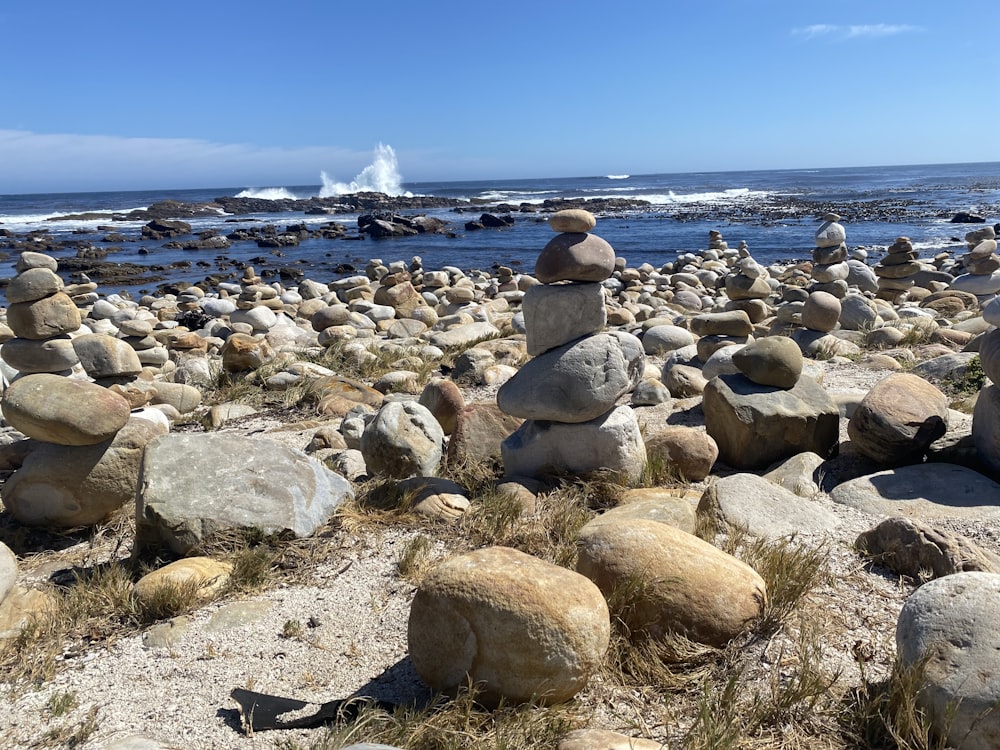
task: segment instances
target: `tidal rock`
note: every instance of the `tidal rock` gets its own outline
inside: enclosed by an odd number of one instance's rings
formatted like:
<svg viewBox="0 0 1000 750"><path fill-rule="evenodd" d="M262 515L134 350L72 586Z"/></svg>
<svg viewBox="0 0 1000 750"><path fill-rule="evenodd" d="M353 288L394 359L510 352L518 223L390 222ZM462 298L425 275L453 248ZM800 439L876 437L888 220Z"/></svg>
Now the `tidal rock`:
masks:
<svg viewBox="0 0 1000 750"><path fill-rule="evenodd" d="M596 586L584 576L507 547L495 547L476 550L447 560L428 573L420 583L411 605L408 627L409 654L418 673L436 691L451 691L471 682L482 686L478 699L490 706L502 701L556 703L566 701L582 689L600 665L610 641L610 618L605 600Z"/></svg>
<svg viewBox="0 0 1000 750"><path fill-rule="evenodd" d="M146 444L167 432L164 427L139 419L131 419L112 438L94 445L70 446L41 441L35 444L21 466L0 488L0 494L7 509L19 522L27 525L60 528L70 528L95 524L134 499L138 480L139 466Z"/></svg>
<svg viewBox="0 0 1000 750"><path fill-rule="evenodd" d="M703 396L706 430L719 446L720 460L736 469L762 469L782 459L807 451L826 457L834 451L839 441L839 409L822 386L809 378L800 378L793 388L785 389L759 385L740 374L720 376L709 381Z"/></svg>
<svg viewBox="0 0 1000 750"><path fill-rule="evenodd" d="M893 373L871 388L851 417L848 427L848 433L852 442L865 455L881 463L890 465L918 458L924 453L933 441L943 436L947 430L949 407L947 397L938 389L918 376L907 373Z"/></svg>
<svg viewBox="0 0 1000 750"><path fill-rule="evenodd" d="M86 334L72 339L72 346L88 376L96 380L102 378L137 375L143 369L135 350L123 340L105 334Z"/></svg>
<svg viewBox="0 0 1000 750"><path fill-rule="evenodd" d="M504 467L508 475L518 475L530 478L565 472L588 474L604 470L617 474L628 483L636 482L645 468L647 451L633 410L627 406L619 406L589 422L570 423L536 420L528 420L502 443L501 450Z"/></svg>
<svg viewBox="0 0 1000 750"><path fill-rule="evenodd" d="M443 453L444 433L439 423L427 408L414 401L385 403L365 429L361 439L360 448L369 471L382 476L397 478L404 478L412 476L436 476Z"/></svg>
<svg viewBox="0 0 1000 750"><path fill-rule="evenodd" d="M606 597L627 596L621 616L631 632L657 638L677 633L697 642L721 646L743 631L762 611L767 597L764 581L749 566L693 535L663 523L645 520L624 521L596 526L580 539L577 570L595 582Z"/></svg>
<svg viewBox="0 0 1000 750"><path fill-rule="evenodd" d="M353 495L348 483L320 462L302 452L269 440L248 440L240 435L224 433L175 433L158 438L148 445L142 460L136 497L137 513L137 545L164 543L177 554L188 554L215 533L233 529L258 528L268 533L287 531L300 538L309 536L328 520L340 503Z"/></svg>
<svg viewBox="0 0 1000 750"><path fill-rule="evenodd" d="M110 439L126 424L130 409L128 401L121 396L98 385L51 374L31 374L17 380L8 387L2 399L3 415L9 424L29 437L47 442L70 446L94 445Z"/></svg>
<svg viewBox="0 0 1000 750"><path fill-rule="evenodd" d="M896 642L899 659L904 667L921 669L922 689L916 693L916 700L929 714L933 731L947 739L949 746L962 750L991 750L1000 746L1000 633L996 626L1000 613L1000 575L981 572L963 572L933 580L918 588L904 604L897 621Z"/></svg>
<svg viewBox="0 0 1000 750"><path fill-rule="evenodd" d="M619 398L637 385L645 369L645 357L640 340L628 333L615 331L584 338L549 351L531 360L512 378L501 387L497 394L497 404L506 413L520 418L571 423L593 420L611 409Z"/></svg>

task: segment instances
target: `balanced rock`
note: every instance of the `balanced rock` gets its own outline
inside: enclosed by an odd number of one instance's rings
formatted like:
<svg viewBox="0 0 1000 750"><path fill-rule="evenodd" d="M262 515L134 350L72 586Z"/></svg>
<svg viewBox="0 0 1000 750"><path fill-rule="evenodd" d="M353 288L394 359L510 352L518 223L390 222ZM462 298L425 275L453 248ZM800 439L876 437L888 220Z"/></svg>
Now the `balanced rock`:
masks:
<svg viewBox="0 0 1000 750"><path fill-rule="evenodd" d="M619 398L637 385L645 369L645 355L640 341L629 333L614 331L584 338L549 351L531 360L512 378L501 387L497 394L497 403L505 413L521 418L571 423L593 420L611 409Z"/></svg>
<svg viewBox="0 0 1000 750"><path fill-rule="evenodd" d="M69 370L80 361L69 336L63 335L44 340L36 340L21 338L12 338L0 344L0 358L14 369L23 374L40 373L61 373Z"/></svg>
<svg viewBox="0 0 1000 750"><path fill-rule="evenodd" d="M549 218L549 225L554 231L562 233L581 233L588 232L596 226L596 218L591 212L581 209L565 209L554 213Z"/></svg>
<svg viewBox="0 0 1000 750"><path fill-rule="evenodd" d="M789 338L781 336L773 336L755 340L733 353L732 360L736 367L748 378L757 384L787 389L793 387L798 381L802 371L803 359L801 351L797 344Z"/></svg>
<svg viewBox="0 0 1000 750"><path fill-rule="evenodd" d="M411 605L408 627L409 654L418 673L436 691L451 691L471 682L482 686L478 699L491 706L503 700L519 703L534 700L546 703L564 702L580 691L600 665L610 641L610 617L603 595L591 581L576 573L510 548L495 547L478 550L446 560L422 579Z"/></svg>
<svg viewBox="0 0 1000 750"><path fill-rule="evenodd" d="M464 398L459 388L453 381L443 378L436 378L429 381L423 389L418 400L419 404L427 408L438 421L445 435L450 435L454 430L458 416L465 407Z"/></svg>
<svg viewBox="0 0 1000 750"><path fill-rule="evenodd" d="M8 304L32 302L62 291L64 287L63 281L52 269L41 267L27 269L17 275L7 286L5 291Z"/></svg>
<svg viewBox="0 0 1000 750"><path fill-rule="evenodd" d="M427 408L414 401L386 402L367 426L361 438L360 449L370 472L389 477L402 478L413 476L436 476L443 453L444 433L439 423Z"/></svg>
<svg viewBox="0 0 1000 750"><path fill-rule="evenodd" d="M872 459L890 465L917 458L923 454L932 442L947 432L949 403L943 393L924 379L910 373L893 373L871 388L851 417L848 427L849 437L859 450Z"/></svg>
<svg viewBox="0 0 1000 750"><path fill-rule="evenodd" d="M0 404L5 418L9 424L29 437L39 440L69 446L95 445L110 439L123 427L128 419L130 409L127 399L98 385L51 374L29 374L17 380L8 387Z"/></svg>
<svg viewBox="0 0 1000 750"><path fill-rule="evenodd" d="M71 333L79 329L82 321L79 309L70 297L61 291L31 302L14 303L9 306L7 312L7 323L17 337L38 340L47 339L64 334Z"/></svg>
<svg viewBox="0 0 1000 750"><path fill-rule="evenodd" d="M938 735L946 738L949 746L963 750L991 750L1000 746L1000 633L996 626L1000 613L1000 575L981 572L962 572L928 582L916 590L904 604L897 621L896 642L899 659L904 667L921 669L922 689L916 692L916 700L929 714L932 727Z"/></svg>
<svg viewBox="0 0 1000 750"><path fill-rule="evenodd" d="M559 234L547 243L536 261L534 277L540 282L546 284L563 281L600 282L610 277L615 269L615 254L613 248L604 240L595 234L574 232Z"/></svg>
<svg viewBox="0 0 1000 750"><path fill-rule="evenodd" d="M300 538L308 536L327 521L342 501L353 496L349 484L319 461L299 451L270 440L248 440L240 435L224 433L175 433L158 438L148 445L142 460L136 493L137 545L164 543L177 554L188 554L214 533L233 529L258 528L268 533L287 531Z"/></svg>
<svg viewBox="0 0 1000 750"><path fill-rule="evenodd" d="M808 329L825 333L834 330L838 324L841 313L841 301L833 295L826 292L818 291L810 294L802 310L802 325Z"/></svg>
<svg viewBox="0 0 1000 750"><path fill-rule="evenodd" d="M607 598L634 587L637 594L624 603L622 617L632 633L658 638L677 633L697 642L721 646L737 635L761 614L767 597L764 581L749 566L693 535L663 523L645 520L625 520L591 528L586 535L581 536L577 570L595 582Z"/></svg>
<svg viewBox="0 0 1000 750"><path fill-rule="evenodd" d="M74 338L71 344L87 374L94 379L137 375L143 369L135 349L122 340L105 334L86 334Z"/></svg>
<svg viewBox="0 0 1000 750"><path fill-rule="evenodd" d="M522 308L526 333L526 345L528 354L534 356L605 328L607 317L603 285L596 283L574 283L570 284L541 284L533 286L525 292L522 302Z"/></svg>

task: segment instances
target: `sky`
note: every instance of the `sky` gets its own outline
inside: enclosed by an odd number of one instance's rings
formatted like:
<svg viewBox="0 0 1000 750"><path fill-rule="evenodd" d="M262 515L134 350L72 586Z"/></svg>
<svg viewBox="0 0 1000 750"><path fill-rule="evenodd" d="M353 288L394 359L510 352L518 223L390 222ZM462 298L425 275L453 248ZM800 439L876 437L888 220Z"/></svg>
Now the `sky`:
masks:
<svg viewBox="0 0 1000 750"><path fill-rule="evenodd" d="M441 0L288 0L145 3L134 0L5 0L0 6L0 194L105 190L318 185L323 171L333 180L349 181L371 162L378 143L391 145L404 183L677 172L1000 161L1000 2L989 0L844 0L832 4L798 0L509 0L499 3Z"/></svg>

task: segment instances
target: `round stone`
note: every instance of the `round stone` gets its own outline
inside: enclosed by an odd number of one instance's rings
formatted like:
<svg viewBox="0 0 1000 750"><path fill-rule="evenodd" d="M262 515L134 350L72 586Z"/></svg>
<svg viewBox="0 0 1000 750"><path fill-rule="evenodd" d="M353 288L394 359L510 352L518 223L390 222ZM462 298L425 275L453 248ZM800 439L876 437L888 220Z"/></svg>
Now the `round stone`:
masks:
<svg viewBox="0 0 1000 750"><path fill-rule="evenodd" d="M71 298L63 292L59 292L31 302L14 303L10 305L7 312L7 323L17 337L39 340L50 338L79 330L82 321L79 310Z"/></svg>
<svg viewBox="0 0 1000 750"><path fill-rule="evenodd" d="M835 329L838 323L841 312L841 304L839 299L833 295L826 292L813 292L807 299L802 310L802 325L814 331L829 332Z"/></svg>
<svg viewBox="0 0 1000 750"><path fill-rule="evenodd" d="M7 303L20 303L38 300L63 290L64 285L62 280L52 269L39 267L28 269L11 280L6 290Z"/></svg>
<svg viewBox="0 0 1000 750"><path fill-rule="evenodd" d="M79 446L96 444L112 438L126 423L130 409L128 401L121 396L95 384L50 374L31 374L17 380L9 386L2 399L2 412L9 424L31 438L62 445Z"/></svg>
<svg viewBox="0 0 1000 750"><path fill-rule="evenodd" d="M896 634L897 651L903 667L921 668L922 689L915 693L917 701L929 714L933 728L948 740L948 746L980 750L1000 747L1000 711L995 710L1000 700L1000 630L995 626L1000 614L1000 575L986 572L961 572L933 580L919 587L904 604L897 621Z"/></svg>
<svg viewBox="0 0 1000 750"><path fill-rule="evenodd" d="M518 703L533 700L551 704L566 701L578 692L599 667L610 642L610 614L599 588L582 575L510 548L492 546L446 560L423 578L412 602L408 626L409 654L418 673L435 691L453 690L470 682L482 685L483 692L476 697L489 706L505 700Z"/></svg>
<svg viewBox="0 0 1000 750"><path fill-rule="evenodd" d="M609 278L615 270L615 255L612 246L597 235L577 232L559 234L547 243L536 261L535 276L541 283L552 283L560 281L590 281L599 282Z"/></svg>
<svg viewBox="0 0 1000 750"><path fill-rule="evenodd" d="M787 389L792 387L797 383L803 369L803 358L799 346L789 338L782 336L773 336L755 340L733 353L733 363L746 377L758 384Z"/></svg>
<svg viewBox="0 0 1000 750"><path fill-rule="evenodd" d="M562 233L584 233L596 228L596 217L588 211L581 209L566 209L553 213L549 219L550 226L554 231Z"/></svg>

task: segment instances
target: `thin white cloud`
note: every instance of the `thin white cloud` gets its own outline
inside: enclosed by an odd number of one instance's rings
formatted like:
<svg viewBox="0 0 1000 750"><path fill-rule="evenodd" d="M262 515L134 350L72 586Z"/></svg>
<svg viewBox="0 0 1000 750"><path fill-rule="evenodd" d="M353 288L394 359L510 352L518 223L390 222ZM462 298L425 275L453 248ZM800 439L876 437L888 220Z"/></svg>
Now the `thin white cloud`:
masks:
<svg viewBox="0 0 1000 750"><path fill-rule="evenodd" d="M870 38L880 38L922 31L921 27L907 24L881 24L847 25L815 24L807 26L794 28L791 34L807 39L813 39L822 37L841 40L847 39Z"/></svg>
<svg viewBox="0 0 1000 750"><path fill-rule="evenodd" d="M0 194L86 190L230 186L263 187L285 184L318 184L321 170L338 178L351 177L371 161L371 153L335 147L282 148L220 143L200 139L128 137L69 134L39 134L27 130L0 130Z"/></svg>

